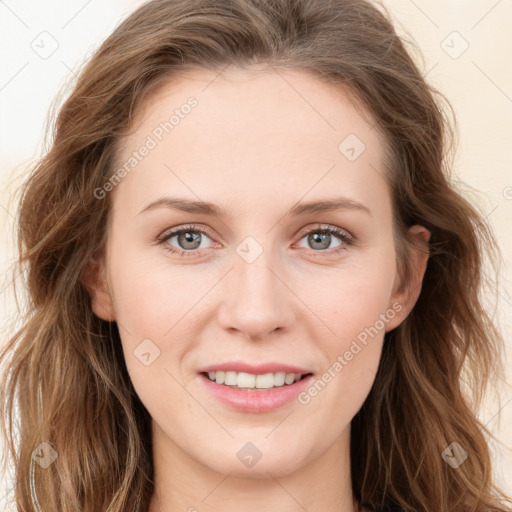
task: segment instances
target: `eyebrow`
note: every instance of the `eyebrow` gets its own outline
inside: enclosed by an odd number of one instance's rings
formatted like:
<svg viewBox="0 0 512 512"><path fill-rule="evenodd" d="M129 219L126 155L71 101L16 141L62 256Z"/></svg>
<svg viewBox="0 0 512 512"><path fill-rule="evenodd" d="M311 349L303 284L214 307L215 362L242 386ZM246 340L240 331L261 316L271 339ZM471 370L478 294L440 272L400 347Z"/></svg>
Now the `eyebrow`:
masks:
<svg viewBox="0 0 512 512"><path fill-rule="evenodd" d="M210 202L198 201L175 197L162 197L148 204L140 211L138 215L145 212L164 207L183 211L189 213L204 214L223 218L228 217L227 211L223 208ZM339 197L331 199L298 203L289 210L286 215L293 216L302 216L314 213L321 213L339 210L355 210L364 212L371 216L372 215L370 209L361 203L345 197Z"/></svg>

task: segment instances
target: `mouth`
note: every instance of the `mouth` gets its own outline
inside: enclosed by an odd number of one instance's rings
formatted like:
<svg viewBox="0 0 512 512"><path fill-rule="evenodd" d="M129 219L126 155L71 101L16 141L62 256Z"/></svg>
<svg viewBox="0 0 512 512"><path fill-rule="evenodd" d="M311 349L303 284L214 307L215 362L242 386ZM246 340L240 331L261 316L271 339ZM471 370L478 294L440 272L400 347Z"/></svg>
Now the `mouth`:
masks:
<svg viewBox="0 0 512 512"><path fill-rule="evenodd" d="M301 374L297 373L271 372L263 374L255 374L246 372L226 371L211 371L209 372L200 372L201 375L215 384L236 389L260 392L279 388L288 387L313 375L311 372Z"/></svg>
<svg viewBox="0 0 512 512"><path fill-rule="evenodd" d="M208 372L200 372L198 376L206 395L229 409L244 413L268 413L279 409L294 402L299 394L312 384L314 377L312 372L300 374L279 372L262 374L252 374L244 372L226 371L210 371Z"/></svg>

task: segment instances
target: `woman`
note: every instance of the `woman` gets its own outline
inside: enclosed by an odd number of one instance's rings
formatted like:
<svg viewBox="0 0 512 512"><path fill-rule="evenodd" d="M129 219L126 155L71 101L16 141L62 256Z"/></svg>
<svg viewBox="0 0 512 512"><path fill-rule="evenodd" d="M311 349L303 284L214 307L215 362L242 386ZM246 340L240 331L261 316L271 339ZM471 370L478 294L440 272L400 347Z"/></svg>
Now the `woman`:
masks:
<svg viewBox="0 0 512 512"><path fill-rule="evenodd" d="M9 423L17 397L21 439L4 427L16 466L16 505L21 510L170 512L175 510L390 511L505 511L510 501L492 483L489 449L475 411L492 368L499 368L500 335L480 303L483 247L496 248L492 234L472 205L454 191L447 176L450 127L433 90L423 79L384 13L367 1L153 0L142 6L116 29L86 65L58 116L53 145L27 181L19 207L19 262L27 266L31 306L24 325L1 354L6 366L1 398L3 419ZM472 397L463 393L463 383L471 385Z"/></svg>

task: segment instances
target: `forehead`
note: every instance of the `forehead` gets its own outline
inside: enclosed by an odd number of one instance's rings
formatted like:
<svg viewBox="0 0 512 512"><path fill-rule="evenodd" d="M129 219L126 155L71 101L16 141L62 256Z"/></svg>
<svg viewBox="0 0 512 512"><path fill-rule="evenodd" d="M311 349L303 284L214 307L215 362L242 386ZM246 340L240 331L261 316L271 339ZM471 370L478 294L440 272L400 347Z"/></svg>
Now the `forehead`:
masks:
<svg viewBox="0 0 512 512"><path fill-rule="evenodd" d="M219 203L224 196L228 202L238 198L241 204L250 196L278 195L283 201L294 202L304 195L324 195L333 191L344 192L363 202L372 200L372 192L381 193L386 189L383 166L385 147L382 136L365 110L349 96L342 86L326 83L310 73L295 69L279 70L269 67L249 69L232 68L219 75L206 70L196 70L174 78L159 86L146 101L135 117L130 134L123 140L116 167L124 166L129 172L116 188L115 193L125 196L135 208L168 190L177 194ZM143 157L133 155L143 152Z"/></svg>

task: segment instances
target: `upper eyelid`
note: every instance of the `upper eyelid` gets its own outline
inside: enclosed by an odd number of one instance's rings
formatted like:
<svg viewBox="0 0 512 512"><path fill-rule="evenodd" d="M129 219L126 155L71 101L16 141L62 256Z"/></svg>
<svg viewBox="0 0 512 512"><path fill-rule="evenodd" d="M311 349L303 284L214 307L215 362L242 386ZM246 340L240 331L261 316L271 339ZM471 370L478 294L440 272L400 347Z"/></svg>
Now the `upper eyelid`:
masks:
<svg viewBox="0 0 512 512"><path fill-rule="evenodd" d="M348 238L353 239L354 237L349 231L343 228L336 226L318 222L316 226L311 226L303 228L294 235L302 237L311 232L322 231L333 231L333 234L338 236L346 234Z"/></svg>
<svg viewBox="0 0 512 512"><path fill-rule="evenodd" d="M209 229L201 225L184 225L170 228L169 228L162 232L163 233L156 238L161 239L170 237L175 236L181 232L189 230L190 231L197 231L202 232L211 238L214 238L210 234Z"/></svg>

